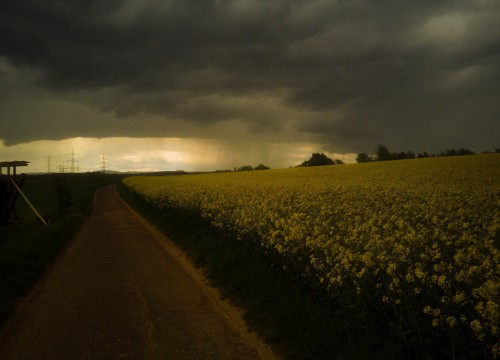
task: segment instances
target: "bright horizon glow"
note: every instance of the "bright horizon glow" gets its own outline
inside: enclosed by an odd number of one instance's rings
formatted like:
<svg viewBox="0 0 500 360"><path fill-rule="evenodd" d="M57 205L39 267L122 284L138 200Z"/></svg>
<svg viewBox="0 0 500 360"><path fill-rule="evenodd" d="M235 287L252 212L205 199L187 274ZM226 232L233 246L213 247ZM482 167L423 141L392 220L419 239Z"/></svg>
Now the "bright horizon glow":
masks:
<svg viewBox="0 0 500 360"><path fill-rule="evenodd" d="M272 168L284 168L295 166L308 159L313 152L323 152L328 156L349 163L355 162L356 154L339 154L323 151L321 144L299 142L285 143L248 142L243 141L238 143L209 139L182 138L128 138L124 137L108 138L83 138L79 137L57 141L49 140L34 141L11 146L6 146L0 142L0 161L24 160L30 162L30 166L23 171L30 173L45 173L49 171L49 156L50 158L50 173L70 172L73 165L76 172L86 172L101 171L104 164L106 170L129 172L175 171L180 170L189 171L203 171L228 170L245 165L257 166L261 163Z"/></svg>

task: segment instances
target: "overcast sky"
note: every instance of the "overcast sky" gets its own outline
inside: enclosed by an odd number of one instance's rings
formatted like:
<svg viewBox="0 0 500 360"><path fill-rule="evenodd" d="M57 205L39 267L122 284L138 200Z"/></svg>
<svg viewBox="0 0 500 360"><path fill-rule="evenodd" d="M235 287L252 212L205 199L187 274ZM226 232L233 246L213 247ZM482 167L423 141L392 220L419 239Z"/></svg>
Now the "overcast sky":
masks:
<svg viewBox="0 0 500 360"><path fill-rule="evenodd" d="M467 147L475 151L490 150L500 146L500 1L496 0L358 0L105 0L1 0L0 5L0 127L0 161L32 148L38 159L52 151L63 152L57 140L83 138L79 143L118 157L134 148L138 151L180 151L191 160L213 155L213 166L242 165L247 162L267 162L275 166L294 165L295 158L286 159L280 150L302 155L306 150L340 154L371 152L377 144L384 144L394 151L406 150L436 152L451 148ZM175 156L159 156L172 164Z"/></svg>

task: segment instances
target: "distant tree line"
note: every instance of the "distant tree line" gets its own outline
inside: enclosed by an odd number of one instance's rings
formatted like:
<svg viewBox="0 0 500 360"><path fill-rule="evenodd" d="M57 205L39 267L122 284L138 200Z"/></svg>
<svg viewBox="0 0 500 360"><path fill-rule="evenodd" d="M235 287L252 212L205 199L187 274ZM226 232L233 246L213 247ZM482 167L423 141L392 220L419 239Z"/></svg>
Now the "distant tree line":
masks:
<svg viewBox="0 0 500 360"><path fill-rule="evenodd" d="M233 171L237 172L242 171L264 170L267 170L271 168L263 164L260 164L255 167L254 167L250 165L244 165L240 167L235 167L234 166ZM215 172L231 172L231 170L218 170Z"/></svg>
<svg viewBox="0 0 500 360"><path fill-rule="evenodd" d="M244 171L261 170L266 170L271 169L265 165L261 164L257 165L259 166L253 167L250 165L245 165L241 167L237 168L235 166L234 171Z"/></svg>
<svg viewBox="0 0 500 360"><path fill-rule="evenodd" d="M456 149L449 149L437 154L430 154L425 151L416 155L411 151L392 152L384 145L376 145L375 153L371 155L366 153L358 153L356 160L358 163L378 161L382 161L399 160L420 158L437 157L452 156L456 156L475 155L476 153L466 148ZM495 152L500 152L500 149L495 149Z"/></svg>

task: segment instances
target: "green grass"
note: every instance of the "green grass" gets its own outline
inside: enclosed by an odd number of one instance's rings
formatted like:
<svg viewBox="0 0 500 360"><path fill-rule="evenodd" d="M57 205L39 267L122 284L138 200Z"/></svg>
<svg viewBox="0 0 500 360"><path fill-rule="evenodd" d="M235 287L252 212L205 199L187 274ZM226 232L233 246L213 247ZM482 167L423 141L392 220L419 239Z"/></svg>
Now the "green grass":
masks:
<svg viewBox="0 0 500 360"><path fill-rule="evenodd" d="M0 325L10 316L17 301L29 292L30 290L42 276L48 267L69 242L82 224L92 211L94 191L103 184L116 182L119 177L97 174L68 174L64 175L28 175L23 191L30 201L45 219L49 220L49 226L44 226L20 196L17 201L16 208L19 222L6 228L0 228ZM54 182L55 176L61 176L65 183L66 188L70 193L73 205L65 209L58 208Z"/></svg>

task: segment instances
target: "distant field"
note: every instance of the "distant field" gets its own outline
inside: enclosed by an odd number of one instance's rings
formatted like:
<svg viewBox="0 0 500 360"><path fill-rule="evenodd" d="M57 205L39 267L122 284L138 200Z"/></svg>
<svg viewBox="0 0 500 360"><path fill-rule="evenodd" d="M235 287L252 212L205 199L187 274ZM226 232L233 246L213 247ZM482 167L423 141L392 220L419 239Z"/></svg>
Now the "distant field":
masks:
<svg viewBox="0 0 500 360"><path fill-rule="evenodd" d="M436 158L309 168L161 177L134 177L125 179L124 183L129 190L139 195L158 212L180 209L198 214L220 233L230 234L235 240L261 249L275 266L282 268L318 298L333 305L341 318L363 331L375 331L401 346L414 349L423 356L437 346L450 358L463 354L481 358L500 357L500 349L498 344L500 317L499 299L500 283L499 249L500 245L500 154L461 157Z"/></svg>

